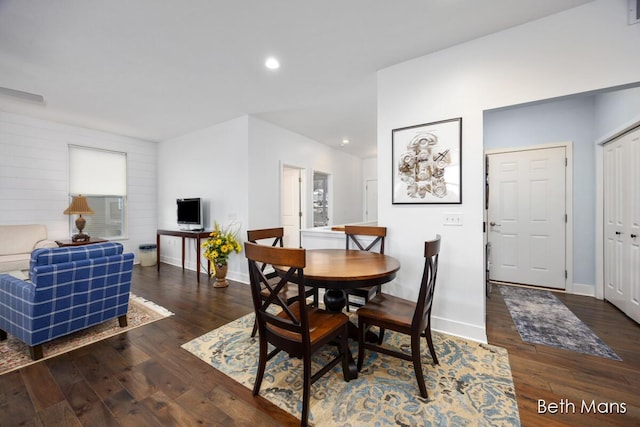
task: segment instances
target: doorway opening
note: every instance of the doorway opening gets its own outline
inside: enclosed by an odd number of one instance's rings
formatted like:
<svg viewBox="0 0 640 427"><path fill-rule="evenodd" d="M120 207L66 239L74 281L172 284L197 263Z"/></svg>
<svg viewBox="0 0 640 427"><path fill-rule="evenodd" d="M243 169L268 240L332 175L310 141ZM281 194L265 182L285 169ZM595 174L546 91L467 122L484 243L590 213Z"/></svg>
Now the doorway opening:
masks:
<svg viewBox="0 0 640 427"><path fill-rule="evenodd" d="M377 203L378 203L377 196L378 191L377 184L377 180L365 180L365 208L364 217L366 223L377 223L378 216Z"/></svg>
<svg viewBox="0 0 640 427"><path fill-rule="evenodd" d="M284 229L283 244L287 247L300 247L301 241L300 235L302 227L305 222L304 204L305 196L305 169L293 166L283 165L282 168L281 193L281 223Z"/></svg>

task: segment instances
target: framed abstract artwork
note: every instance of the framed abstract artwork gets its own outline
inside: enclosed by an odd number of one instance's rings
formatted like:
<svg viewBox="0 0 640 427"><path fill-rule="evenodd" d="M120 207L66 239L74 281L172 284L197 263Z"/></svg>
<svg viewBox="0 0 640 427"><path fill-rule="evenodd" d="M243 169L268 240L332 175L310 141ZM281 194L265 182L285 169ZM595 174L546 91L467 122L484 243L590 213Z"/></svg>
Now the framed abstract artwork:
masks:
<svg viewBox="0 0 640 427"><path fill-rule="evenodd" d="M462 132L462 118L455 118L446 120L400 128L392 130L392 159L393 165L392 188L392 204L462 204L462 198L461 186L462 182L461 156Z"/></svg>

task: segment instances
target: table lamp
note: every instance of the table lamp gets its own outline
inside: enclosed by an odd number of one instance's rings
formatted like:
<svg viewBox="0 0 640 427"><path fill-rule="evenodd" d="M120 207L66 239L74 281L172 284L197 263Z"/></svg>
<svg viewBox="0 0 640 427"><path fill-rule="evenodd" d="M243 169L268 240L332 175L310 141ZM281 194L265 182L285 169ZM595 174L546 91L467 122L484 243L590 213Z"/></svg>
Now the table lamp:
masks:
<svg viewBox="0 0 640 427"><path fill-rule="evenodd" d="M82 232L86 224L86 220L82 216L83 214L88 215L94 214L94 211L89 206L86 197L79 195L77 196L73 196L71 203L67 209L62 213L69 215L78 214L79 216L74 223L79 232L72 236L72 242L85 242L90 240L90 236L85 234Z"/></svg>

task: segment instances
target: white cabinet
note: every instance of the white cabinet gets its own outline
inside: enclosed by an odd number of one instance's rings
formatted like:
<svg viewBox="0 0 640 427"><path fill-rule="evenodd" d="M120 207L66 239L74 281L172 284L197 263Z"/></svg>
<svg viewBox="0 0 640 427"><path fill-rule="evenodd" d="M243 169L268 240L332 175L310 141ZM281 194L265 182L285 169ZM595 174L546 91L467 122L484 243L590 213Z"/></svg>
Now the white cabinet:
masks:
<svg viewBox="0 0 640 427"><path fill-rule="evenodd" d="M604 146L604 252L605 298L615 305L635 321L640 323L640 128L636 128Z"/></svg>

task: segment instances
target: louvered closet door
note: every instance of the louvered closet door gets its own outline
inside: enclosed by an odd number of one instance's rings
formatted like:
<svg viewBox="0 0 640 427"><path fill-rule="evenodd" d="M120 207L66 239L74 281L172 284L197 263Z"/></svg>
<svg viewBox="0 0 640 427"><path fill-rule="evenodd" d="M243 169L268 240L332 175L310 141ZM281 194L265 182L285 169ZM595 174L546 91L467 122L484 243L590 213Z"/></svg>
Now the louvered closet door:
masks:
<svg viewBox="0 0 640 427"><path fill-rule="evenodd" d="M604 150L604 234L604 262L605 298L635 320L640 323L640 129L636 129L605 145Z"/></svg>

